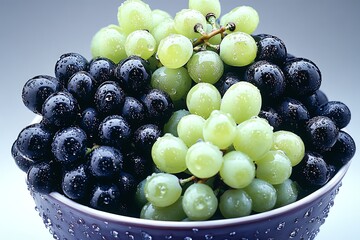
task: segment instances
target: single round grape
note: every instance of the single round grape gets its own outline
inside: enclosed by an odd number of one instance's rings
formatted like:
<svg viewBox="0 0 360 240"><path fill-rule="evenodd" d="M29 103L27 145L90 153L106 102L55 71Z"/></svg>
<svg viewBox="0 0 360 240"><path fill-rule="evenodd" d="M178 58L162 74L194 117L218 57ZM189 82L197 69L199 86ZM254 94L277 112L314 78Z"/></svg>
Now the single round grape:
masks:
<svg viewBox="0 0 360 240"><path fill-rule="evenodd" d="M346 127L349 123L351 119L351 112L348 106L342 102L338 101L329 101L326 103L321 105L317 112L318 115L324 116L328 117L333 120L336 125L339 129L342 129Z"/></svg>
<svg viewBox="0 0 360 240"><path fill-rule="evenodd" d="M153 25L153 18L152 11L149 6L149 5L140 0L127 0L119 6L117 16L119 24L123 28L124 33L129 34L136 30L148 30L152 29Z"/></svg>
<svg viewBox="0 0 360 240"><path fill-rule="evenodd" d="M246 154L255 161L256 161L268 152L272 146L273 142L273 129L266 120L258 117L254 117L241 123L237 126L236 135L233 144L235 149L242 152Z"/></svg>
<svg viewBox="0 0 360 240"><path fill-rule="evenodd" d="M219 0L189 0L188 6L190 9L194 9L200 11L205 17L208 13L212 13L218 18L219 18L221 13L221 5Z"/></svg>
<svg viewBox="0 0 360 240"><path fill-rule="evenodd" d="M219 110L221 102L221 96L219 92L214 85L207 83L198 83L190 89L187 95L186 102L188 108L190 113L199 115L206 119L208 118L213 110Z"/></svg>
<svg viewBox="0 0 360 240"><path fill-rule="evenodd" d="M275 150L280 150L284 152L291 162L292 166L296 166L303 158L305 154L305 145L301 138L296 134L292 132L284 130L280 130L273 133L273 144L272 149Z"/></svg>
<svg viewBox="0 0 360 240"><path fill-rule="evenodd" d="M259 16L256 10L250 6L240 6L235 8L227 14L225 18L222 18L221 23L224 27L227 23L231 22L235 23L236 28L235 29L236 32L243 32L248 34L252 34L256 29L259 23Z"/></svg>
<svg viewBox="0 0 360 240"><path fill-rule="evenodd" d="M190 40L184 36L179 34L171 34L160 41L158 48L157 55L160 61L165 67L174 69L179 68L185 65L189 60L193 53L193 46Z"/></svg>
<svg viewBox="0 0 360 240"><path fill-rule="evenodd" d="M223 74L224 70L224 65L219 55L213 51L208 50L202 51L196 53L192 56L187 64L187 68L190 76L196 83L202 82L206 82L211 84L215 84L219 80Z"/></svg>
<svg viewBox="0 0 360 240"><path fill-rule="evenodd" d="M220 175L223 181L229 186L236 189L245 187L251 183L255 176L255 166L254 162L250 158L250 157L243 153L238 151L230 151L224 155L223 160L223 164L220 170Z"/></svg>
<svg viewBox="0 0 360 240"><path fill-rule="evenodd" d="M155 143L153 144L151 153L153 161L158 168L162 171L169 173L179 173L185 171L187 167L186 164L185 159L188 149L184 142L179 138L178 138L168 133L163 136L157 139Z"/></svg>
<svg viewBox="0 0 360 240"><path fill-rule="evenodd" d="M155 206L160 207L164 207L169 206L176 202L180 198L182 191L178 178L174 175L166 173L155 173L148 177L144 189L146 198L150 202Z"/></svg>
<svg viewBox="0 0 360 240"><path fill-rule="evenodd" d="M244 188L244 191L251 197L252 201L252 210L256 212L263 212L268 211L274 208L276 201L277 197L276 190L271 184L263 180L255 178L252 182L251 184Z"/></svg>
<svg viewBox="0 0 360 240"><path fill-rule="evenodd" d="M152 34L158 44L164 38L172 34L177 34L176 29L175 31L174 23L173 19L164 19L164 20L156 25L150 32Z"/></svg>
<svg viewBox="0 0 360 240"><path fill-rule="evenodd" d="M144 30L136 30L128 35L125 42L125 49L127 56L134 56L132 55L138 56L146 60L150 58L155 52L157 47L157 44L155 38L148 31Z"/></svg>
<svg viewBox="0 0 360 240"><path fill-rule="evenodd" d="M292 172L292 167L291 162L284 152L277 150L269 151L262 157L256 161L257 168L256 169L256 177L264 180L271 184L280 184L290 177Z"/></svg>
<svg viewBox="0 0 360 240"><path fill-rule="evenodd" d="M257 46L255 41L249 34L242 32L233 32L224 37L220 45L220 57L227 65L240 67L249 65L255 60L257 52Z"/></svg>
<svg viewBox="0 0 360 240"><path fill-rule="evenodd" d="M203 14L197 10L191 9L183 9L175 15L174 19L174 23L175 29L178 33L192 40L193 39L198 38L202 35L201 34L194 31L194 27L196 24L200 24L205 27L207 23L207 22Z"/></svg>
<svg viewBox="0 0 360 240"><path fill-rule="evenodd" d="M234 84L226 91L222 99L221 104L220 110L223 112L228 113L232 116L237 124L238 124L250 118L258 115L261 109L262 102L262 98L259 89L250 83L242 81Z"/></svg>
<svg viewBox="0 0 360 240"><path fill-rule="evenodd" d="M159 207L155 206L150 202L144 205L142 209L140 214L140 218L145 219L157 220L164 221L181 221L186 218L186 215L183 209L182 204L182 197L180 197L177 201L169 206L163 207Z"/></svg>
<svg viewBox="0 0 360 240"><path fill-rule="evenodd" d="M221 167L223 163L223 158L222 153L219 148L212 144L208 142L197 142L189 148L186 157L186 165L189 171L195 176L199 178L209 178L215 175L219 172Z"/></svg>
<svg viewBox="0 0 360 240"><path fill-rule="evenodd" d="M163 132L166 133L170 133L174 136L178 137L178 133L177 129L179 121L185 116L190 114L189 111L188 111L184 109L180 109L180 110L175 111L169 119L169 120L164 126Z"/></svg>
<svg viewBox="0 0 360 240"><path fill-rule="evenodd" d="M204 140L212 143L221 149L226 149L232 145L236 132L236 124L233 118L228 114L222 112L218 110L214 110L209 117L205 122L203 129L203 134Z"/></svg>
<svg viewBox="0 0 360 240"><path fill-rule="evenodd" d="M111 60L116 64L127 57L124 44L126 40L126 36L121 30L118 26L113 25L109 25L100 29L93 37L91 43L91 51L93 58L99 57L103 57L107 58Z"/></svg>
<svg viewBox="0 0 360 240"><path fill-rule="evenodd" d="M317 116L312 118L306 123L305 134L305 140L313 149L320 150L327 150L331 148L335 143L338 137L339 131L334 121L328 117L324 116Z"/></svg>
<svg viewBox="0 0 360 240"><path fill-rule="evenodd" d="M286 180L280 184L274 185L275 190L276 188L277 198L275 206L275 207L279 207L287 205L296 201L298 197L299 189L298 191L298 186L295 182L290 179L288 179Z"/></svg>
<svg viewBox="0 0 360 240"><path fill-rule="evenodd" d="M159 9L156 9L152 10L152 16L153 24L152 29L154 28L163 22L167 20L171 20L172 18L172 16L167 12L163 10Z"/></svg>
<svg viewBox="0 0 360 240"><path fill-rule="evenodd" d="M191 145L195 144L197 141L205 139L203 137L203 128L205 123L205 119L202 117L198 115L194 114L190 114L181 118L177 126L177 131L179 138L181 138L188 147L193 146Z"/></svg>
<svg viewBox="0 0 360 240"><path fill-rule="evenodd" d="M212 217L216 211L218 207L218 201L212 189L208 185L200 183L194 183L187 188L183 196L182 206L188 218L192 220L206 220Z"/></svg>
<svg viewBox="0 0 360 240"><path fill-rule="evenodd" d="M246 216L250 215L252 210L252 200L250 197L244 190L240 189L230 189L228 190L227 190L221 195L219 203L219 208L221 213L224 218L234 218Z"/></svg>
<svg viewBox="0 0 360 240"><path fill-rule="evenodd" d="M168 94L173 101L177 101L183 98L185 98L192 85L192 80L189 75L187 68L181 67L176 69L172 69L164 67L160 67L153 72L151 79L151 86L158 89L162 90Z"/></svg>

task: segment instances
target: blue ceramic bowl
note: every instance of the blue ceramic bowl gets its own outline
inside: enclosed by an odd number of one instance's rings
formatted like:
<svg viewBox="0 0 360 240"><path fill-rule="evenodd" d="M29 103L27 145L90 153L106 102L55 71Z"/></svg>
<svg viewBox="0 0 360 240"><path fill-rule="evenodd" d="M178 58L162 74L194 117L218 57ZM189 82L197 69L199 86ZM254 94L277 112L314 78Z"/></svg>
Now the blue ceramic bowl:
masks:
<svg viewBox="0 0 360 240"><path fill-rule="evenodd" d="M343 178L350 164L349 162L322 188L296 202L289 205L266 212L240 218L194 222L176 222L147 220L111 214L90 208L75 202L56 192L46 195L31 192L36 204L36 208L44 223L55 239L66 240L80 239L105 240L115 239L128 240L138 239L145 240L219 240L232 239L240 240L263 239L271 240L278 239L314 239L334 203L334 199L338 192Z"/></svg>

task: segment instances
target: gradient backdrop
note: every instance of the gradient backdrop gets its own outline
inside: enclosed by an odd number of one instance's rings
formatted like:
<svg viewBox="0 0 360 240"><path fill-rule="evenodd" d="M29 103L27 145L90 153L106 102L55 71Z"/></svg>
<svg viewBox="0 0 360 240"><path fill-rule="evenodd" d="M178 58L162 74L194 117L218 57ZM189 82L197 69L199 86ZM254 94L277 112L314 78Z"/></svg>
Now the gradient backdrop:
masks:
<svg viewBox="0 0 360 240"><path fill-rule="evenodd" d="M38 0L0 0L0 77L1 81L0 92L0 150L0 189L2 193L0 197L0 239L32 239L41 240L52 239L34 208L34 204L26 189L24 175L15 165L10 155L11 145L22 128L29 124L34 115L23 106L21 98L22 85L30 78L40 74L53 75L54 64L60 55L67 52L78 52L90 59L89 45L92 37L99 28L117 22L116 13L121 0L96 1L92 0L64 0L60 1ZM222 0L223 14L240 4L253 6L259 13L261 21L256 33L268 33L278 36L285 42L290 53L311 59L316 63L322 72L323 78L322 88L331 100L339 100L345 102L352 110L352 122L347 128L359 145L360 133L357 125L360 121L359 110L360 96L359 92L360 86L359 72L360 68L360 35L359 31L360 15L360 1L354 0L341 1L329 0L304 0L300 1L280 0L258 0L254 1ZM360 161L358 153L354 158L330 214L318 236L318 240L339 239L353 239L358 233L360 210L359 182ZM176 11L187 7L187 0L147 0L153 9L158 8L166 10L174 16Z"/></svg>

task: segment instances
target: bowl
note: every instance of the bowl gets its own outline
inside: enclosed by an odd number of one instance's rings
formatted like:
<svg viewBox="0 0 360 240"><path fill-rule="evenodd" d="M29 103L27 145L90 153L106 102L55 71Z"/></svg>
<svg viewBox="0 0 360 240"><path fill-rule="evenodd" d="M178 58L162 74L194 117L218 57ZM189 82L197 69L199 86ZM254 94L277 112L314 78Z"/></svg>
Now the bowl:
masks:
<svg viewBox="0 0 360 240"><path fill-rule="evenodd" d="M35 209L37 210L45 225L54 238L63 240L82 239L102 240L119 239L124 240L128 239L155 240L161 239L168 240L195 240L199 239L210 240L217 240L234 239L239 240L262 239L272 240L279 239L314 239L328 215L340 188L341 182L349 167L350 162L339 170L335 176L324 186L307 196L291 204L273 210L244 217L231 219L185 222L179 222L148 220L118 215L93 209L75 202L56 192L45 195L30 191L36 205Z"/></svg>

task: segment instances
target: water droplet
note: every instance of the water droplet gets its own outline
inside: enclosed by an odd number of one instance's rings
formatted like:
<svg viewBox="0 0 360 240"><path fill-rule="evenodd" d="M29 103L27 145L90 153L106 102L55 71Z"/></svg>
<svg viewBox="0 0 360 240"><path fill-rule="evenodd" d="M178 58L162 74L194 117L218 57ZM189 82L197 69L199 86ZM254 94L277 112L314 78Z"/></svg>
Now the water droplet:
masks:
<svg viewBox="0 0 360 240"><path fill-rule="evenodd" d="M92 228L95 232L99 232L100 230L100 229L95 223L94 225L93 223Z"/></svg>
<svg viewBox="0 0 360 240"><path fill-rule="evenodd" d="M172 235L168 235L164 237L166 238L164 239L168 239L168 240L172 239Z"/></svg>
<svg viewBox="0 0 360 240"><path fill-rule="evenodd" d="M152 240L152 236L145 232L141 232L141 236L143 240Z"/></svg>
<svg viewBox="0 0 360 240"><path fill-rule="evenodd" d="M290 234L289 237L291 238L295 238L297 235L300 229L299 228L295 228Z"/></svg>
<svg viewBox="0 0 360 240"><path fill-rule="evenodd" d="M313 207L312 207L304 214L304 218L307 218L311 216L313 209Z"/></svg>
<svg viewBox="0 0 360 240"><path fill-rule="evenodd" d="M192 238L190 237L185 237L184 240L192 240Z"/></svg>
<svg viewBox="0 0 360 240"><path fill-rule="evenodd" d="M118 238L119 233L118 232L114 230L115 231L112 231L110 232L111 236L115 237L113 238Z"/></svg>
<svg viewBox="0 0 360 240"><path fill-rule="evenodd" d="M205 237L206 240L212 240L213 238L213 236L208 234L206 234Z"/></svg>
<svg viewBox="0 0 360 240"><path fill-rule="evenodd" d="M282 230L285 226L285 222L281 222L281 224L280 222L277 228L277 230Z"/></svg>

